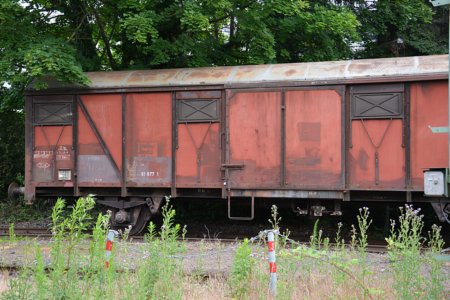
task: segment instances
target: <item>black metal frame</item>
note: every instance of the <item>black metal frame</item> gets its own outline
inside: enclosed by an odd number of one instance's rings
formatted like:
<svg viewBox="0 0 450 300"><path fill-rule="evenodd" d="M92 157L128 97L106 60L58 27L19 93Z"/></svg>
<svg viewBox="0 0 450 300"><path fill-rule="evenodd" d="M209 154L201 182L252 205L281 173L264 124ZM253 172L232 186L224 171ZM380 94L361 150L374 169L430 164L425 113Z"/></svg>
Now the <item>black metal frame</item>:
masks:
<svg viewBox="0 0 450 300"><path fill-rule="evenodd" d="M53 102L34 102L33 105L33 125L71 125L73 121L72 120L73 114L72 110L71 103L70 101L63 101L55 102L51 101ZM60 117L61 121L43 121L43 119L47 119L52 116L56 116L62 109L64 109L69 108L70 114L70 116L66 118ZM37 120L37 114L39 111L39 109L43 109L47 111L49 115L42 119ZM56 105L61 105L61 109L60 107L56 112L51 112L44 108L45 105L53 106Z"/></svg>
<svg viewBox="0 0 450 300"><path fill-rule="evenodd" d="M176 92L172 92L172 131L172 156L171 177L172 175L171 193L172 197L177 197L176 175L176 154L178 147L179 149L178 140L178 135L177 112L177 105Z"/></svg>
<svg viewBox="0 0 450 300"><path fill-rule="evenodd" d="M286 101L285 88L281 89L281 110L280 108L281 116L281 128L280 155L280 186L283 187L286 185Z"/></svg>
<svg viewBox="0 0 450 300"><path fill-rule="evenodd" d="M410 95L411 91L410 90L411 86L410 83L405 83L404 88L404 117L403 124L404 122L403 135L403 141L402 145L405 149L405 176L406 198L407 202L412 202L411 181L411 139L410 141L411 133L411 118L410 114L411 110L411 99Z"/></svg>
<svg viewBox="0 0 450 300"><path fill-rule="evenodd" d="M177 101L176 114L176 119L178 124L183 123L204 123L209 122L213 123L220 122L220 99L180 99ZM217 116L209 118L183 118L181 115L182 105L188 106L196 110L191 115L197 112L200 112L204 114L208 114L205 112L201 110L206 107L211 105L215 105L217 114ZM198 109L188 103L194 101L210 102Z"/></svg>
<svg viewBox="0 0 450 300"><path fill-rule="evenodd" d="M73 179L73 185L74 195L79 197L80 193L78 185L78 122L79 124L78 115L78 98L79 96L76 97L73 97L72 105L73 109L73 116L72 121L73 119L72 136L73 134L72 141L72 147L74 156L73 158L74 164Z"/></svg>
<svg viewBox="0 0 450 300"><path fill-rule="evenodd" d="M122 164L121 185L121 196L126 198L127 194L127 165L126 154L127 144L126 125L127 103L126 99L127 95L128 94L122 93L122 145Z"/></svg>

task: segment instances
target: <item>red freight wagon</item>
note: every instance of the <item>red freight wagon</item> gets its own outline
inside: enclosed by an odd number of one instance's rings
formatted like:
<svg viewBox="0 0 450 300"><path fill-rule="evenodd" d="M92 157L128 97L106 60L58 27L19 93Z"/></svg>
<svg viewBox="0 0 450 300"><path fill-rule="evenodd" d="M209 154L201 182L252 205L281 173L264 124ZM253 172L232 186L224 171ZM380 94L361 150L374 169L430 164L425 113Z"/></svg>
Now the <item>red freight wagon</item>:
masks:
<svg viewBox="0 0 450 300"><path fill-rule="evenodd" d="M86 73L92 82L87 87L65 86L49 80L47 90L28 89L26 103L26 175L25 198L31 202L35 197L97 195L98 202L114 210L113 221L116 225L134 225L133 233L140 231L152 213L157 213L162 196L218 198L228 199L229 207L235 198L248 198L252 206L262 198L283 198L297 201L308 209L298 211L320 215L326 212L339 214L341 201L375 200L412 202L431 201L443 221L449 209L447 194L448 134L433 134L430 127L447 126L447 56L415 57L271 65ZM425 191L433 197L424 196L424 170L431 170L426 179Z"/></svg>

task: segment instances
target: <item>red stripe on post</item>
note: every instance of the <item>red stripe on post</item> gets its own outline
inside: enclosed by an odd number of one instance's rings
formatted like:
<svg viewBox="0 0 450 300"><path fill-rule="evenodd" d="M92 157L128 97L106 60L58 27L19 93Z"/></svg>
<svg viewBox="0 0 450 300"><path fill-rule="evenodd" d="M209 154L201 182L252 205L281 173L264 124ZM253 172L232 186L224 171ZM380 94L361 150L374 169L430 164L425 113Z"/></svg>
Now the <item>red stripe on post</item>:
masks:
<svg viewBox="0 0 450 300"><path fill-rule="evenodd" d="M113 242L109 240L107 240L106 245L106 251L112 251Z"/></svg>
<svg viewBox="0 0 450 300"><path fill-rule="evenodd" d="M276 263L274 262L270 262L269 265L270 273L276 273Z"/></svg>
<svg viewBox="0 0 450 300"><path fill-rule="evenodd" d="M268 250L269 252L273 252L275 250L275 246L274 241L270 241L266 244L268 244Z"/></svg>
<svg viewBox="0 0 450 300"><path fill-rule="evenodd" d="M109 268L109 261L107 261L105 262L106 268Z"/></svg>

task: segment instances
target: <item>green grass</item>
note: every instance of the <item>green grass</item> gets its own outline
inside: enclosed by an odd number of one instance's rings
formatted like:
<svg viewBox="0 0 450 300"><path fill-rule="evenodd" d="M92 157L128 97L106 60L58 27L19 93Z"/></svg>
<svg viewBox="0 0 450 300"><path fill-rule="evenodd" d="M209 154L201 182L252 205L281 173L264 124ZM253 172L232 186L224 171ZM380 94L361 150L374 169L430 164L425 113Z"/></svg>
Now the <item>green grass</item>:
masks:
<svg viewBox="0 0 450 300"><path fill-rule="evenodd" d="M65 200L59 199L52 210L51 264L46 270L41 247L35 245L35 261L22 269L17 277L9 280L9 289L0 295L2 299L228 299L270 299L268 291L269 276L268 264L265 258L267 251L264 241L251 243L247 240L232 248L235 256L233 261L219 263L223 265L229 263L229 276L201 276L200 270L188 275L183 270L183 264L193 260L192 254L186 252L187 245L182 238L187 230L174 222L176 213L168 201L162 210L163 222L160 228L151 223L142 249L146 256L136 258L137 268L128 269L114 247L109 269L104 267L105 240L108 229L108 215L100 215L93 221L90 212L94 204L92 197L78 199L68 215L63 213L66 209ZM330 246L328 238L324 238L317 222L311 240L312 246L292 244L286 233L279 238L276 248L278 276L277 299L444 299L449 291L442 272L444 262L435 257L444 247L439 226L434 226L425 240L422 233L423 223L421 215L410 206L402 207L399 220L393 221L390 235L386 238L389 245L388 259L384 256L385 264L381 266L367 252L367 231L371 223L369 211L365 208L361 209L351 239L353 250L344 248L339 226L335 240L337 246ZM272 218L270 222L272 229L281 231L281 219L276 208L272 208ZM209 254L199 246L196 254L205 256L195 261L202 266L193 267L203 271ZM91 222L95 223L92 234L85 235L85 229ZM423 246L430 246L429 250L424 253L419 249ZM134 246L122 240L119 245ZM15 239L12 231L9 239Z"/></svg>
<svg viewBox="0 0 450 300"><path fill-rule="evenodd" d="M31 205L27 205L21 197L20 199L6 199L0 202L0 220L5 223L9 224L11 223L24 222L34 220L38 221L43 220L49 219L52 211L52 207L53 203L48 200L40 200L36 201Z"/></svg>

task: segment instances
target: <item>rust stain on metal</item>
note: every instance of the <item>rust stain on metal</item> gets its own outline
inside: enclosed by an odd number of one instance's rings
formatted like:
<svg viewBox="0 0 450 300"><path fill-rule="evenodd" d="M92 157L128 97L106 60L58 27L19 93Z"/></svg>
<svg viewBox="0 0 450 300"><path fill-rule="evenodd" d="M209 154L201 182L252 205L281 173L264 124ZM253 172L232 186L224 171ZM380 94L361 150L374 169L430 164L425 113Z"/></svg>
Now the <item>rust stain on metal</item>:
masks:
<svg viewBox="0 0 450 300"><path fill-rule="evenodd" d="M297 72L296 71L295 69L289 69L291 70L288 70L284 73L286 77L287 75L288 77L293 75Z"/></svg>
<svg viewBox="0 0 450 300"><path fill-rule="evenodd" d="M176 99L220 99L222 94L220 90L216 91L189 91L177 92L176 95Z"/></svg>
<svg viewBox="0 0 450 300"><path fill-rule="evenodd" d="M177 156L176 174L177 178L176 182L178 187L185 187L194 184L215 184L220 187L221 180L220 165L221 165L220 148L220 123L211 124L207 123L187 123L178 125L178 148L176 152Z"/></svg>
<svg viewBox="0 0 450 300"><path fill-rule="evenodd" d="M352 142L353 146L350 150L349 153L352 158L350 161L350 186L374 189L401 189L405 188L405 152L402 146L402 141L403 119L388 120L384 119L372 119L363 121L357 120L352 120ZM390 122L392 122L389 131L385 131ZM379 146L378 150L375 149L372 143ZM381 143L384 133L385 135L382 145ZM376 154L378 151L378 158L376 162Z"/></svg>
<svg viewBox="0 0 450 300"><path fill-rule="evenodd" d="M326 188L332 187L337 189L343 186L341 175L342 169L342 123L341 114L342 98L335 90L304 90L300 91L286 91L286 181L288 187L303 187L312 186Z"/></svg>
<svg viewBox="0 0 450 300"><path fill-rule="evenodd" d="M135 157L129 157L127 161L127 177L128 181L136 183L166 183L170 181L170 167L171 165L170 158L166 157L149 157L137 156Z"/></svg>
<svg viewBox="0 0 450 300"><path fill-rule="evenodd" d="M321 123L319 122L298 122L297 125L297 129L300 141L311 141L320 142L321 138L320 134L321 132Z"/></svg>
<svg viewBox="0 0 450 300"><path fill-rule="evenodd" d="M121 95L117 94L103 94L101 95L86 95L81 97L83 102L99 133L119 169L122 167L122 161L121 157L122 153L121 144L122 137L121 132ZM95 135L93 130L81 110L80 108L78 113L79 119L79 132L78 141L81 149L85 145L100 144L100 142ZM95 153L84 153L87 154L93 154ZM103 150L101 154L105 154ZM100 154L96 151L95 154Z"/></svg>
<svg viewBox="0 0 450 300"><path fill-rule="evenodd" d="M230 170L231 175L230 178L232 187L275 187L280 185L280 164L281 116L280 112L281 102L281 92L254 92L252 93L237 93L229 104L230 155L230 164L243 164L246 166L241 170Z"/></svg>
<svg viewBox="0 0 450 300"><path fill-rule="evenodd" d="M408 57L326 62L262 65L227 67L216 67L180 69L127 71L107 72L91 72L86 74L91 81L90 88L117 88L136 87L183 86L206 84L227 84L254 83L263 81L270 82L280 82L286 80L287 75L291 81L325 81L354 80L372 78L395 78L402 77L414 79L418 76L433 75L447 78L448 62L447 55L436 55L432 56Z"/></svg>

